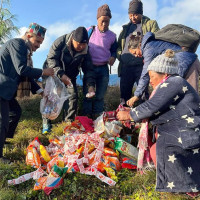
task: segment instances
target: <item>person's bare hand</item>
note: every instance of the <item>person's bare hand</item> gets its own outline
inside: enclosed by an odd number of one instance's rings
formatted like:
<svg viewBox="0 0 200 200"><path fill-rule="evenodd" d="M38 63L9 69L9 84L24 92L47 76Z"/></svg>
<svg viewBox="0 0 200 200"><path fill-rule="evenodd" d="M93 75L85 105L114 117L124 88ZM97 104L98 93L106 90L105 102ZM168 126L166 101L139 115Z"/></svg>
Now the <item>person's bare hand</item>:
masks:
<svg viewBox="0 0 200 200"><path fill-rule="evenodd" d="M95 96L95 90L93 86L89 86L88 91L88 93L86 95L87 98L91 98Z"/></svg>
<svg viewBox="0 0 200 200"><path fill-rule="evenodd" d="M114 63L116 59L117 58L111 57L110 58L108 62L108 63L111 67Z"/></svg>
<svg viewBox="0 0 200 200"><path fill-rule="evenodd" d="M72 83L71 84L71 79L67 76L65 74L61 77L61 81L66 85L71 85Z"/></svg>
<svg viewBox="0 0 200 200"><path fill-rule="evenodd" d="M40 94L42 97L44 96L44 92L43 90Z"/></svg>
<svg viewBox="0 0 200 200"><path fill-rule="evenodd" d="M139 100L140 99L136 96L133 97L126 102L127 105L131 107L135 104L135 102Z"/></svg>
<svg viewBox="0 0 200 200"><path fill-rule="evenodd" d="M124 111L119 111L117 114L117 119L121 121L130 120L131 119L130 115L130 111L128 110Z"/></svg>
<svg viewBox="0 0 200 200"><path fill-rule="evenodd" d="M47 76L53 76L54 74L54 69L52 68L45 68L47 69L43 69L42 75Z"/></svg>

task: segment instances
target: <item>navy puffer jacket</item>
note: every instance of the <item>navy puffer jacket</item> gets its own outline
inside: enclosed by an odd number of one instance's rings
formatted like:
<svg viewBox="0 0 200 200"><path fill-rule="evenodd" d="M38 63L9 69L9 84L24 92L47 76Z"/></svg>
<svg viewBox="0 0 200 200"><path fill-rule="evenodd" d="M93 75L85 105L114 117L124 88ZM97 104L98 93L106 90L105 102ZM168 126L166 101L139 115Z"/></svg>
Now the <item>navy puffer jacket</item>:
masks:
<svg viewBox="0 0 200 200"><path fill-rule="evenodd" d="M147 69L148 66L155 57L163 53L168 49L171 49L175 51L179 51L182 49L179 45L164 41L158 40L156 40L154 34L150 32L147 32L144 36L142 40L141 48L144 60L143 70L137 87L135 92L134 95L140 97L143 93L146 87L148 86L149 82L149 77ZM185 77L190 67L193 63L196 60L197 56L196 54L191 52L182 51L177 53L176 54L178 61L178 69L179 67L178 73L181 77Z"/></svg>

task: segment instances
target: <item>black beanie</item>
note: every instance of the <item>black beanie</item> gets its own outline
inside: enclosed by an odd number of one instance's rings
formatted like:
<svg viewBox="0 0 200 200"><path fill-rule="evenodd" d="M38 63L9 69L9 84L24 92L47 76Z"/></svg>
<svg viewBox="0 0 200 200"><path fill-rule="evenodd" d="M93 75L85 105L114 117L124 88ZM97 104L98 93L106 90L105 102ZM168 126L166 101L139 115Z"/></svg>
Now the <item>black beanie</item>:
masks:
<svg viewBox="0 0 200 200"><path fill-rule="evenodd" d="M83 43L87 43L88 41L88 33L85 27L79 27L75 30L74 31L72 37L76 42Z"/></svg>
<svg viewBox="0 0 200 200"><path fill-rule="evenodd" d="M102 6L98 8L97 13L97 19L102 16L107 16L111 18L112 18L111 12L109 6L106 4L102 5Z"/></svg>
<svg viewBox="0 0 200 200"><path fill-rule="evenodd" d="M142 16L143 12L143 2L142 4L141 0L134 0L130 1L129 5L128 14L141 14Z"/></svg>

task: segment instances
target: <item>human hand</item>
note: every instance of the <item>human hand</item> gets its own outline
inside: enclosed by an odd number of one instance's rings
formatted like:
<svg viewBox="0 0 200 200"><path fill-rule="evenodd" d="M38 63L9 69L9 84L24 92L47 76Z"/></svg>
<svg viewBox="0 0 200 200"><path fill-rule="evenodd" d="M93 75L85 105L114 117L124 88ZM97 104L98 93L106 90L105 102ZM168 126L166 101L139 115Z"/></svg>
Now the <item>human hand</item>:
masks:
<svg viewBox="0 0 200 200"><path fill-rule="evenodd" d="M135 96L133 97L126 102L127 105L131 107L135 104L135 102L139 100L139 97Z"/></svg>
<svg viewBox="0 0 200 200"><path fill-rule="evenodd" d="M111 57L110 57L108 61L108 63L111 67L113 65L116 59L117 58Z"/></svg>
<svg viewBox="0 0 200 200"><path fill-rule="evenodd" d="M91 98L95 96L95 91L93 86L89 86L88 91L88 93L86 95L87 98Z"/></svg>
<svg viewBox="0 0 200 200"><path fill-rule="evenodd" d="M128 110L124 110L126 111L119 111L117 114L117 119L121 121L130 120L131 120L130 113L130 111Z"/></svg>
<svg viewBox="0 0 200 200"><path fill-rule="evenodd" d="M61 80L65 85L70 86L72 85L71 80L69 77L64 74L61 78Z"/></svg>
<svg viewBox="0 0 200 200"><path fill-rule="evenodd" d="M43 90L40 94L42 97L44 96L44 92Z"/></svg>
<svg viewBox="0 0 200 200"><path fill-rule="evenodd" d="M54 69L52 68L45 68L47 69L43 69L42 74L42 75L47 76L53 76L54 74Z"/></svg>

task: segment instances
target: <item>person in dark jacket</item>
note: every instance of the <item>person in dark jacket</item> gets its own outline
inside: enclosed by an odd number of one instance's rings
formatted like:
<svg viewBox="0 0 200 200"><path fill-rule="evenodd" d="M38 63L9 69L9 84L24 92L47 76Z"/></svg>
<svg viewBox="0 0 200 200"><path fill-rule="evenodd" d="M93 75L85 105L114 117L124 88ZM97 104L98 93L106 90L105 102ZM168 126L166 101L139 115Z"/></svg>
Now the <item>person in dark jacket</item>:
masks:
<svg viewBox="0 0 200 200"><path fill-rule="evenodd" d="M3 156L3 148L5 141L7 137L13 137L16 128L21 115L21 109L15 97L18 86L22 77L28 77L31 83L31 87L32 93L41 93L42 90L33 79L38 79L41 75L52 76L55 72L51 69L45 69L45 70L33 68L27 64L30 63L32 53L38 49L43 42L46 30L45 28L35 23L31 23L28 29L25 34L22 38L18 38L12 39L8 41L1 47L0 52L0 161L7 161Z"/></svg>
<svg viewBox="0 0 200 200"><path fill-rule="evenodd" d="M88 35L87 30L83 27L78 27L77 29L68 34L62 36L55 40L50 49L47 58L45 65L49 68L53 68L57 77L65 84L68 92L71 95L68 100L66 100L63 106L64 112L63 116L63 120L68 121L66 120L74 121L77 110L78 94L76 83L76 78L79 72L83 71L86 82L88 88L88 92L94 92L94 83L95 85L94 76L94 72L91 59L88 50ZM51 132L51 121L43 117L43 133Z"/></svg>
<svg viewBox="0 0 200 200"><path fill-rule="evenodd" d="M108 85L109 81L109 70L108 65L112 66L116 59L116 53L117 47L116 34L109 30L109 26L111 17L112 17L110 9L108 5L104 4L98 8L97 17L98 25L94 27L90 27L87 29L90 36L89 43L89 50L91 57L95 73L96 93L95 98L89 98L85 97L87 93L87 84L84 77L83 84L83 91L84 95L83 108L83 115L87 115L90 118L95 119L103 113L104 109L104 97L107 90Z"/></svg>
<svg viewBox="0 0 200 200"><path fill-rule="evenodd" d="M117 57L119 61L118 71L118 75L120 78L120 94L121 102L124 103L129 99L131 98L134 84L138 84L139 79L141 75L143 67L143 59L139 57L136 57L129 52L128 47L129 40L132 34L136 32L140 32L141 36L145 35L147 31L155 32L159 30L159 26L155 20L151 20L147 17L143 15L143 3L139 0L132 0L131 2L130 0L128 12L130 21L128 24L124 25L122 30L119 36L118 41ZM148 93L147 96L148 98Z"/></svg>
<svg viewBox="0 0 200 200"><path fill-rule="evenodd" d="M130 44L129 49L130 52L137 57L143 57L144 61L144 64L141 76L137 87L134 93L134 97L133 97L127 101L128 106L133 106L135 102L139 100L140 99L149 83L149 76L147 70L147 68L151 61L157 56L161 54L167 50L165 49L169 49L169 48L173 50L178 51L177 55L178 63L178 74L182 77L186 79L196 90L198 93L198 82L200 71L200 64L197 56L194 52L186 50L182 47L176 44L160 40L155 39L155 34L151 32L149 32L145 34L143 38L139 35L132 36L132 40L130 40Z"/></svg>
<svg viewBox="0 0 200 200"><path fill-rule="evenodd" d="M167 50L165 53L158 56L151 62L147 69L149 73L150 83L154 89L149 100L132 109L118 112L117 116L119 120L125 120L130 119L135 122L144 122L145 119L149 119L152 125L156 127L156 149L154 144L151 148L150 152L156 167L156 190L163 192L184 192L190 195L197 195L200 190L200 139L200 97L191 85L184 79L176 74L178 73L178 63L177 54L172 50ZM148 132L143 129L139 135L139 140L138 144L143 141L142 145L139 147L139 156L142 151L140 151L146 144Z"/></svg>

